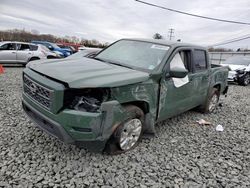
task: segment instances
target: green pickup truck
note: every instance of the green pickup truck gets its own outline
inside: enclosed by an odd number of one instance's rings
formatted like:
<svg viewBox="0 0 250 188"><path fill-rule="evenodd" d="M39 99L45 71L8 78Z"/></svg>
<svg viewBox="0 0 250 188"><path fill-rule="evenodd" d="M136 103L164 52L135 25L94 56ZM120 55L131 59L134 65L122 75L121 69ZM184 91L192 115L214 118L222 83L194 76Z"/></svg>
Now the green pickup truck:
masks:
<svg viewBox="0 0 250 188"><path fill-rule="evenodd" d="M33 62L27 65L23 72L23 108L26 113L37 125L42 130L66 143L74 144L92 151L104 151L108 153L124 152L130 150L136 146L143 134L154 134L156 123L194 108L198 109L203 112L213 112L218 105L220 95L226 95L228 88L227 83L228 71L227 67L214 66L210 65L208 54L205 48L193 45L181 43L172 43L164 40L132 39L122 39L112 44L100 52L93 58L71 59L64 59Z"/></svg>

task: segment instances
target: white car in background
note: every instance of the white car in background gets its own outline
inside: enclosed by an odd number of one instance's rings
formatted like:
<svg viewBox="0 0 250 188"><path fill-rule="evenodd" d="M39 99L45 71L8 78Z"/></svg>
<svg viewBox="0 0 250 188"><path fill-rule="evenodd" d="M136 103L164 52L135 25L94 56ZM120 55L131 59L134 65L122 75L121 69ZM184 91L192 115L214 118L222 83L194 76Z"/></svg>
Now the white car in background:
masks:
<svg viewBox="0 0 250 188"><path fill-rule="evenodd" d="M228 66L229 68L228 81L231 82L236 82L240 85L247 86L250 82L250 56L234 56L229 58L224 62L221 64L224 66Z"/></svg>
<svg viewBox="0 0 250 188"><path fill-rule="evenodd" d="M22 42L16 42L11 41L7 42L0 42L0 63L9 64L21 64L25 65L26 64L30 61L42 59L47 59L47 54L45 50L40 46L34 44Z"/></svg>
<svg viewBox="0 0 250 188"><path fill-rule="evenodd" d="M92 58L93 57L99 52L103 49L100 48L86 48L82 50L77 52L74 54L70 56L66 57L66 59L80 59L84 57Z"/></svg>
<svg viewBox="0 0 250 188"><path fill-rule="evenodd" d="M37 44L38 48L38 51L41 51L46 54L47 59L53 59L60 58L64 55L62 53L55 51L56 52L49 50L46 46L39 44Z"/></svg>

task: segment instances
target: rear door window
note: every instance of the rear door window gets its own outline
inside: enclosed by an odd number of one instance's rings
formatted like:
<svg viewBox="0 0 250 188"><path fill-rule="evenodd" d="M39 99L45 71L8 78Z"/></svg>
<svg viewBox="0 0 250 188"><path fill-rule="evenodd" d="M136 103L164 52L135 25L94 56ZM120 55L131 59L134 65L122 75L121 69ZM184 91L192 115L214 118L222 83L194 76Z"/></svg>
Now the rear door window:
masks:
<svg viewBox="0 0 250 188"><path fill-rule="evenodd" d="M30 50L30 46L27 44L18 44L18 50L23 51L29 51Z"/></svg>
<svg viewBox="0 0 250 188"><path fill-rule="evenodd" d="M206 52L207 51L201 50L194 50L193 57L193 65L195 72L200 72L198 71L206 70L207 68Z"/></svg>

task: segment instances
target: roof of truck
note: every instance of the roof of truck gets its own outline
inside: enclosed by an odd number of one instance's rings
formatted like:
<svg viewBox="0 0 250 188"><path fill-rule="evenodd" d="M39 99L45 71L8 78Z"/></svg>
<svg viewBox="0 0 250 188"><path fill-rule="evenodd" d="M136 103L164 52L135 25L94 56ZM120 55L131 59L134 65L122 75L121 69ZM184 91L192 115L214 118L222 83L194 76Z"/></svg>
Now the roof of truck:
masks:
<svg viewBox="0 0 250 188"><path fill-rule="evenodd" d="M193 44L180 42L175 41L171 41L162 39L155 39L139 38L125 38L120 40L134 40L138 41L147 42L159 44L175 47L192 47L203 48L205 49L206 47L201 46Z"/></svg>

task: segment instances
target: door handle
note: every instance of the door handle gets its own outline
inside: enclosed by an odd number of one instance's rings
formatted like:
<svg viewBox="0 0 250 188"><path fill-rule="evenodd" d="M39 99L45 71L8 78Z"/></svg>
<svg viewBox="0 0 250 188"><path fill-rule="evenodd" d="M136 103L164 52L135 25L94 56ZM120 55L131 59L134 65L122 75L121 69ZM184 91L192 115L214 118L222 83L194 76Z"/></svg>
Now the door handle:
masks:
<svg viewBox="0 0 250 188"><path fill-rule="evenodd" d="M15 53L17 52L13 52L11 53Z"/></svg>

